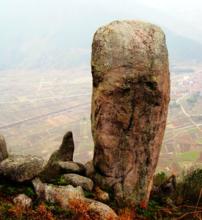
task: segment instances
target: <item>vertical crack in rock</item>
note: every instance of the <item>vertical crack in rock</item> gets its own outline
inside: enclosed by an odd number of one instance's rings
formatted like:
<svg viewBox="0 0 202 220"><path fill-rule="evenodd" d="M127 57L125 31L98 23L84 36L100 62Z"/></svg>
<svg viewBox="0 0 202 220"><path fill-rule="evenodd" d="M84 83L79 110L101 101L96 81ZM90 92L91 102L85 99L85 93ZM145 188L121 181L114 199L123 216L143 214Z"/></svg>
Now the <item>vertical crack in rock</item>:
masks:
<svg viewBox="0 0 202 220"><path fill-rule="evenodd" d="M113 190L115 199L119 204L134 205L142 203L147 205L152 185L153 177L157 163L164 133L166 122L170 91L170 83L168 61L168 56L164 34L160 28L151 24L138 21L115 21L98 29L94 36L92 47L92 58L91 62L93 81L92 110L91 114L92 126L92 131L95 147L93 163L95 167L95 171L94 180L101 188Z"/></svg>

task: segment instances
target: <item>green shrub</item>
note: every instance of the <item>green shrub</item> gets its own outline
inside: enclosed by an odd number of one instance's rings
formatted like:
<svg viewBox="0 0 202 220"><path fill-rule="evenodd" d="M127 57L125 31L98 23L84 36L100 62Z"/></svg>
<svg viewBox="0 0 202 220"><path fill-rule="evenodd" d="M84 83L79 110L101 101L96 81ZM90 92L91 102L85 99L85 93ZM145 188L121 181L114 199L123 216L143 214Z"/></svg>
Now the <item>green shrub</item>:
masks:
<svg viewBox="0 0 202 220"><path fill-rule="evenodd" d="M155 186L159 186L164 183L167 179L168 177L165 172L162 172L158 173L154 176L153 183Z"/></svg>
<svg viewBox="0 0 202 220"><path fill-rule="evenodd" d="M32 197L36 195L36 194L32 187L26 187L24 191L24 192L28 197Z"/></svg>
<svg viewBox="0 0 202 220"><path fill-rule="evenodd" d="M182 202L183 203L188 202L193 205L194 204L196 204L199 198L200 193L202 189L202 169L198 169L200 168L196 169L192 169L182 176L181 182L180 180L177 185L176 195L177 193L177 198L181 200ZM199 202L201 205L202 203L202 197Z"/></svg>
<svg viewBox="0 0 202 220"><path fill-rule="evenodd" d="M140 208L142 207L137 207L136 210L137 214L147 218L148 219L152 220L156 220L158 219L157 216L158 212L160 208L160 206L158 202L154 200L150 200L148 206L148 208L146 209Z"/></svg>

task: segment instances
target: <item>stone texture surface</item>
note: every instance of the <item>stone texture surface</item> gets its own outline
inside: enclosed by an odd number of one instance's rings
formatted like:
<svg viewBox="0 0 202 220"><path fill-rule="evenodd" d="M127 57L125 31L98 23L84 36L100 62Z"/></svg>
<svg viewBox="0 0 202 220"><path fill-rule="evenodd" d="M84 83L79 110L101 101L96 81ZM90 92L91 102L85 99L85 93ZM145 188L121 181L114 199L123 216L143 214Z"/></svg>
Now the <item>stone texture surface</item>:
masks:
<svg viewBox="0 0 202 220"><path fill-rule="evenodd" d="M92 178L95 171L93 163L93 160L89 161L85 164L85 175L90 178Z"/></svg>
<svg viewBox="0 0 202 220"><path fill-rule="evenodd" d="M55 151L50 157L50 158L43 171L41 172L40 177L44 182L51 182L55 181L62 172L61 168L58 163L58 162L65 161L71 161L73 160L74 146L73 135L71 131L69 131L64 135L62 143L58 150Z"/></svg>
<svg viewBox="0 0 202 220"><path fill-rule="evenodd" d="M98 201L106 202L109 201L110 197L109 199L109 194L101 189L99 188L101 187L96 186L94 190L95 196Z"/></svg>
<svg viewBox="0 0 202 220"><path fill-rule="evenodd" d="M74 187L70 185L64 186L57 186L50 184L42 183L39 178L37 178L32 181L36 193L38 197L45 200L49 202L58 203L64 208L67 208L70 200L79 199L84 198L84 194L82 189L79 185L79 187Z"/></svg>
<svg viewBox="0 0 202 220"><path fill-rule="evenodd" d="M89 178L76 174L72 174L74 173L70 174L64 174L62 177L63 181L66 182L68 183L66 184L70 184L74 186L81 186L83 189L88 191L92 191L93 187L93 181Z"/></svg>
<svg viewBox="0 0 202 220"><path fill-rule="evenodd" d="M6 142L3 136L0 134L0 162L8 157L7 147Z"/></svg>
<svg viewBox="0 0 202 220"><path fill-rule="evenodd" d="M39 198L40 198L52 203L56 203L62 207L63 209L76 208L71 204L74 203L78 203L82 204L86 207L88 208L88 213L94 220L94 218L96 214L96 219L101 220L118 220L117 217L116 213L108 206L107 205L97 201L90 199L85 198L84 195L82 188L80 186L76 187L70 186L72 185L64 186L55 186L51 184L42 183L39 179L36 179L32 181L36 192Z"/></svg>
<svg viewBox="0 0 202 220"><path fill-rule="evenodd" d="M84 165L83 165L80 163L78 163L70 161L59 161L58 164L62 170L63 171L66 173L76 173L81 174L85 173L85 169Z"/></svg>
<svg viewBox="0 0 202 220"><path fill-rule="evenodd" d="M32 199L27 196L28 195L22 194L20 194L16 196L13 200L14 204L15 204L22 207L24 209L26 209L31 208L32 204Z"/></svg>
<svg viewBox="0 0 202 220"><path fill-rule="evenodd" d="M116 198L118 202L122 201L132 205L141 203L147 204L152 185L153 176L157 163L164 133L166 122L170 91L170 86L168 56L164 34L160 28L151 24L138 21L115 21L98 29L94 36L92 47L92 61L91 59L93 82L92 111L91 117L92 121L92 132L95 145L94 158L93 162L96 172L93 180L104 189L113 189Z"/></svg>
<svg viewBox="0 0 202 220"><path fill-rule="evenodd" d="M105 204L92 199L87 199L87 198L81 201L88 205L88 211L90 215L91 218L92 216L92 219L103 220L119 220L118 216L116 214L109 206Z"/></svg>
<svg viewBox="0 0 202 220"><path fill-rule="evenodd" d="M13 181L22 182L30 180L37 176L41 171L42 171L44 162L42 158L36 156L26 155L10 155L7 159L3 160L0 164L0 174Z"/></svg>

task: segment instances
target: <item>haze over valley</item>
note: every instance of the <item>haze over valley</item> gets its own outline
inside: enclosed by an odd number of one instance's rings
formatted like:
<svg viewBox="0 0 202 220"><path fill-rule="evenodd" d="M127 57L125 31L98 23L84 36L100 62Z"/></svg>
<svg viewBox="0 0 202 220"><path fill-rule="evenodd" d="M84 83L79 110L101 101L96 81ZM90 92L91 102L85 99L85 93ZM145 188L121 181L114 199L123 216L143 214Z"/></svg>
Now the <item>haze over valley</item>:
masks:
<svg viewBox="0 0 202 220"><path fill-rule="evenodd" d="M201 3L197 0L191 9L190 4L182 11L172 11L172 1L166 5L169 7L164 10L159 2L158 7L152 7L148 1L132 1L126 0L124 4L120 1L103 2L95 4L91 1L68 1L61 0L60 4L53 1L48 4L49 1L29 1L29 5L25 0L19 0L15 2L9 1L0 4L1 8L0 23L3 33L0 38L0 132L5 136L10 152L17 153L42 155L46 160L54 150L59 146L66 131L73 130L76 147L75 160L85 162L93 157L93 145L90 124L91 86L92 82L90 64L91 43L94 33L98 27L117 19L141 19L160 25L165 32L166 36L170 59L171 85L171 98L168 121L158 168L177 172L186 167L202 163L202 115L201 111L202 101L202 30L197 24L196 16L201 16L195 13L196 9ZM189 12L190 17L182 16Z"/></svg>

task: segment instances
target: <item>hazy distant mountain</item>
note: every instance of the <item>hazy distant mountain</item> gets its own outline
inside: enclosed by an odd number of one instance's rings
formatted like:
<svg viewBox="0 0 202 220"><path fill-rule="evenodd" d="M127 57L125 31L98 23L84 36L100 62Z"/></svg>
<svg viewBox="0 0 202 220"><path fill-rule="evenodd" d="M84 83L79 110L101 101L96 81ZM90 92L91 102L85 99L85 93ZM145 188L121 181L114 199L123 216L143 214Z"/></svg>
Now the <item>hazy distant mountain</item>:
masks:
<svg viewBox="0 0 202 220"><path fill-rule="evenodd" d="M202 62L202 44L189 38L175 34L175 33L170 31L166 31L167 44L169 51L171 62L182 61L191 61Z"/></svg>
<svg viewBox="0 0 202 220"><path fill-rule="evenodd" d="M61 69L71 67L73 66L90 65L90 45L85 42L82 43L87 47L81 47L84 46L79 44L77 48L75 44L71 49L68 40L68 34L59 32L54 35L40 38L24 42L20 42L15 44L11 47L6 48L0 48L0 69L21 68L31 68L48 69L57 68ZM166 31L167 42L171 63L179 61L195 61L202 62L202 45L194 40L181 36L169 31Z"/></svg>
<svg viewBox="0 0 202 220"><path fill-rule="evenodd" d="M139 19L148 21L160 25L166 31L168 46L171 62L180 60L187 61L202 61L202 44L194 36L200 36L201 32L197 35L198 31L194 29L193 25L189 25L171 13L167 14L162 11L142 5L140 1L136 1L124 0L124 6L118 1L109 1L105 0L97 2L92 0L86 1L80 0L68 1L64 0L56 1L51 1L47 0L39 1L29 0L13 1L2 1L0 5L3 10L0 14L0 24L1 28L0 43L0 69L21 68L50 68L67 68L72 66L89 65L90 61L90 50L93 34L98 27L113 20L122 19Z"/></svg>

